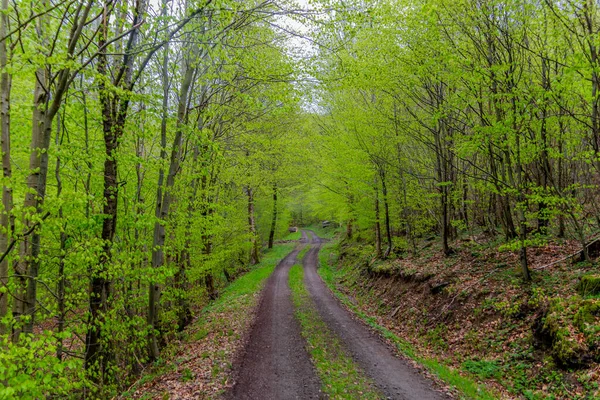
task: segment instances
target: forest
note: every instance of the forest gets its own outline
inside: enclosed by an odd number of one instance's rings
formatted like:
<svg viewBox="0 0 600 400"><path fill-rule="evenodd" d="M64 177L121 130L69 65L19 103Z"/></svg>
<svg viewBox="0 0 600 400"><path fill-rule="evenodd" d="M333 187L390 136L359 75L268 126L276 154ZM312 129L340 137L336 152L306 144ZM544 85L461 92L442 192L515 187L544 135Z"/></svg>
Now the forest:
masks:
<svg viewBox="0 0 600 400"><path fill-rule="evenodd" d="M318 236L330 239L319 254L296 249L297 262L317 263L323 280L355 312L373 316L387 339L396 334L401 352L428 368L452 398L600 398L600 64L600 4L593 0L250 0L0 0L0 131L2 162L2 205L0 215L0 398L116 398L155 376L193 336L198 342L211 335L209 327L245 338L258 300L240 309L229 297L252 273L275 266L295 245L322 246ZM171 397L156 393L141 398L214 398L234 383L226 375L236 366L234 350L227 349L205 392ZM289 283L296 308L305 301L302 282L292 267ZM325 391L331 398L365 398L342 384L339 394L332 382ZM311 345L311 316L296 310L309 349ZM182 382L199 382L200 376L186 367ZM251 291L257 296L269 274L265 273ZM315 236L302 235L291 227L307 227ZM463 378L486 390L464 388ZM226 325L231 317L244 326Z"/></svg>

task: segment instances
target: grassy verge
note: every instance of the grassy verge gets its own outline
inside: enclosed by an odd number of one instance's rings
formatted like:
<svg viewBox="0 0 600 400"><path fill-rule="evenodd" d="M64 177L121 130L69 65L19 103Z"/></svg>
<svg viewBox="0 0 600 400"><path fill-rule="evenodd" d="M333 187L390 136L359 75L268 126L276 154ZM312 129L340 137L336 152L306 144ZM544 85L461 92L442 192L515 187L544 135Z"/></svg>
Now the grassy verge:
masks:
<svg viewBox="0 0 600 400"><path fill-rule="evenodd" d="M303 228L309 230L310 230L314 232L321 238L329 239L333 239L335 235L343 230L343 229L344 228L331 226L324 228L319 224L313 224L313 225Z"/></svg>
<svg viewBox="0 0 600 400"><path fill-rule="evenodd" d="M296 307L296 314L301 324L303 335L307 341L313 362L323 383L323 391L334 399L378 399L383 398L374 390L375 386L364 374L359 367L343 349L337 337L329 330L324 321L320 319L316 310L303 283L303 271L301 266L296 265L291 269L289 279L293 301Z"/></svg>
<svg viewBox="0 0 600 400"><path fill-rule="evenodd" d="M202 393L206 399L219 398L228 387L232 364L235 355L242 346L242 339L250 327L254 310L258 302L260 291L277 264L295 247L295 243L275 245L271 250L265 253L261 262L250 271L237 279L225 289L220 297L203 309L197 321L186 329L184 337L181 342L177 343L174 352L160 360L141 377L121 398L169 398L169 393L176 393L185 398L197 398L197 393Z"/></svg>
<svg viewBox="0 0 600 400"><path fill-rule="evenodd" d="M262 287L265 281L271 274L278 263L293 250L295 243L286 243L273 246L271 250L265 253L260 263L253 267L251 271L238 278L225 289L220 297L203 310L202 315L209 313L234 311L248 303L249 297L259 291ZM203 319L201 318L198 323L202 325Z"/></svg>
<svg viewBox="0 0 600 400"><path fill-rule="evenodd" d="M300 240L302 236L301 232L299 229L297 232L293 232L287 233L289 234L281 239L283 241L285 241Z"/></svg>
<svg viewBox="0 0 600 400"><path fill-rule="evenodd" d="M491 392L468 376L461 375L457 370L445 365L437 360L425 357L419 355L416 349L408 342L399 337L383 326L379 325L374 317L370 316L365 313L348 299L347 296L338 289L337 284L342 275L343 270L335 270L332 266L331 260L335 246L334 242L323 247L319 253L320 267L318 271L321 276L331 290L345 305L370 326L395 345L400 352L409 358L423 365L440 379L458 391L463 398L474 399L491 400L499 398L499 396Z"/></svg>

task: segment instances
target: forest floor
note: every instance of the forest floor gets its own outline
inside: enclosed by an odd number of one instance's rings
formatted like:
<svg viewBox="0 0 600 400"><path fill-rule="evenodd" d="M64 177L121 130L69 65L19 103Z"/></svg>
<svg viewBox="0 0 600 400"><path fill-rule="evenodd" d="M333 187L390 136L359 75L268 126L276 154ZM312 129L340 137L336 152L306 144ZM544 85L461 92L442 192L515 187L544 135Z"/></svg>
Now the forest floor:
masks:
<svg viewBox="0 0 600 400"><path fill-rule="evenodd" d="M533 282L525 284L520 277L518 254L510 250L503 250L500 242L481 236L453 242L454 254L445 258L435 240L423 240L416 255L407 253L395 254L387 260L375 259L373 246L363 240L328 244L321 251L321 268L319 272L332 290L346 306L380 332L404 354L458 390L461 397L481 399L600 399L600 296L577 293L582 277L598 274L598 264L575 262L571 259L548 265L576 252L577 244L570 241L552 241L529 250L528 256L533 273Z"/></svg>

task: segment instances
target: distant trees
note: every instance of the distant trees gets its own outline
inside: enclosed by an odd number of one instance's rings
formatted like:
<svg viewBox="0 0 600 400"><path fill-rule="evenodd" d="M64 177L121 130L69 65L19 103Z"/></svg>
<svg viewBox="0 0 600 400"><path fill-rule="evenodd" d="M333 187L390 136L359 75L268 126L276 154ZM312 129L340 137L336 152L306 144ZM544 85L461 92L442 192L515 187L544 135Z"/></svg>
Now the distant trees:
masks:
<svg viewBox="0 0 600 400"><path fill-rule="evenodd" d="M361 173L347 173L343 188L339 182L326 189L339 205L349 198L369 198L376 206L353 207L354 215L338 214L340 220L357 220L362 230L371 227L376 244L381 242L381 200L390 197L391 223L400 250L414 247L414 237L437 231L445 254L452 254L451 241L461 232L483 231L493 235L501 231L506 240L505 247L519 251L523 278L530 280L527 247L544 242L549 235L570 236L579 240L586 259L588 242L599 229L598 188L599 183L597 53L595 40L600 22L600 11L594 2L484 1L417 0L408 2L328 2L323 6L336 8L335 18L322 21L316 34L320 42L328 45L319 51L320 63L315 72L321 81L322 113L319 117L321 134L333 150L324 170L351 171L359 168ZM341 49L332 53L327 48Z"/></svg>

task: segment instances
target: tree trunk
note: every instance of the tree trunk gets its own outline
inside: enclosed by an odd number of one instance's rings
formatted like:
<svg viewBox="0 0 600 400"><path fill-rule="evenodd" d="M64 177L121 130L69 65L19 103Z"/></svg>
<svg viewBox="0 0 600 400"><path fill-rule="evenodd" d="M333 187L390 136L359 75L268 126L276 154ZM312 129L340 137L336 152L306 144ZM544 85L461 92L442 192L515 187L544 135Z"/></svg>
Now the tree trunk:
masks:
<svg viewBox="0 0 600 400"><path fill-rule="evenodd" d="M386 178L385 173L382 167L379 171L382 188L382 194L384 206L384 220L386 233L387 247L385 252L382 257L386 258L389 257L393 248L392 238L391 231L391 225L390 218L389 207Z"/></svg>
<svg viewBox="0 0 600 400"><path fill-rule="evenodd" d="M276 228L277 220L277 185L273 185L273 212L270 231L269 236L268 244L268 248L271 249L273 246L274 237Z"/></svg>
<svg viewBox="0 0 600 400"><path fill-rule="evenodd" d="M41 203L45 195L48 160L47 152L50 140L50 130L45 126L46 118L47 93L46 89L48 84L46 68L40 68L35 73L36 79L33 100L32 135L31 139L29 165L29 174L27 180L28 189L24 202L24 232L30 230L34 224L35 214L40 211ZM19 259L15 269L15 274L17 278L17 286L13 310L13 315L15 319L15 329L13 333L14 340L18 340L21 330L31 333L33 329L37 290L37 278L39 267L39 248L40 236L36 229L30 236L23 238L20 246ZM23 315L29 315L27 322L22 327L20 323Z"/></svg>
<svg viewBox="0 0 600 400"><path fill-rule="evenodd" d="M111 287L111 280L107 273L111 255L112 244L116 231L118 211L118 170L117 153L119 142L124 130L130 100L128 96L121 97L118 91L111 90L113 86L129 91L133 90L132 71L135 57L131 53L139 34L139 21L143 18L147 4L140 0L135 6L133 22L134 27L128 35L126 48L123 52L120 69L116 75L109 71L107 48L110 13L105 11L102 16L100 32L98 38L98 48L101 49L97 57L97 69L99 77L98 90L101 109L105 150L103 192L103 219L101 236L103 247L98 264L91 269L91 286L89 296L89 318L86 336L85 359L85 368L93 381L102 382L112 357L107 345L103 345L102 330L104 319L104 313L108 310ZM106 84L112 75L114 78L111 85Z"/></svg>
<svg viewBox="0 0 600 400"><path fill-rule="evenodd" d="M117 151L124 124L126 110L121 108L121 98L116 94L111 94L105 83L101 78L98 90L102 114L103 134L105 153L103 180L103 198L104 202L103 211L104 218L102 224L101 238L103 243L102 250L97 266L91 270L91 287L89 295L89 316L85 352L85 368L90 374L94 381L99 382L103 380L110 354L102 342L102 327L104 320L104 314L107 310L111 286L111 281L107 276L107 271L111 256L111 245L115 235L118 211L118 174ZM108 78L107 54L102 51L98 57L98 72L101 77ZM105 47L109 15L104 15L99 42L99 48Z"/></svg>
<svg viewBox="0 0 600 400"><path fill-rule="evenodd" d="M382 254L381 237L380 217L379 196L379 192L377 184L377 180L374 188L375 194L375 243L376 257L380 258Z"/></svg>
<svg viewBox="0 0 600 400"><path fill-rule="evenodd" d="M63 344L62 333L64 330L66 314L65 293L65 285L66 281L65 270L65 253L67 238L65 230L66 224L63 220L64 216L62 206L59 206L58 216L61 222L60 235L60 253L58 263L58 275L57 290L58 314L57 331L58 335L56 355L60 361L63 357ZM56 198L60 199L62 192L62 181L60 173L61 165L61 158L58 156L56 160L55 175L57 186ZM61 134L61 121L60 114L57 118L56 147L60 146L62 141Z"/></svg>
<svg viewBox="0 0 600 400"><path fill-rule="evenodd" d="M346 230L346 239L352 239L353 235L353 221L354 220L350 219L347 221Z"/></svg>
<svg viewBox="0 0 600 400"><path fill-rule="evenodd" d="M259 261L259 249L258 238L256 230L255 216L254 207L254 195L253 190L249 185L246 189L248 200L248 219L250 238L251 243L250 260L250 265L256 265Z"/></svg>
<svg viewBox="0 0 600 400"><path fill-rule="evenodd" d="M171 151L171 158L165 188L162 194L159 189L156 208L157 214L157 220L154 226L154 230L152 254L152 268L157 269L163 266L164 262L165 224L168 218L173 197L172 191L175 183L176 177L179 172L183 149L182 150L183 134L187 118L187 107L190 88L195 71L188 59L183 67L185 71L180 89L177 116L177 127ZM149 351L150 359L153 360L159 358L159 349L157 337L157 332L159 332L160 312L160 302L161 288L159 284L151 281L149 291L148 323L151 327L149 341L150 345Z"/></svg>
<svg viewBox="0 0 600 400"><path fill-rule="evenodd" d="M0 252L4 253L7 249L10 238L14 230L14 218L12 215L13 201L12 182L11 184L12 172L10 154L11 150L10 143L10 100L12 76L4 70L8 63L7 44L8 38L0 42L0 92L0 137L2 156L2 164L4 183L2 190L2 201L3 209L0 218L0 222L2 229L0 232ZM8 17L7 13L8 9L8 0L2 0L0 18L0 37L5 37L7 33ZM6 257L0 264L0 288L4 288L8 283L9 267L8 260ZM8 294L4 292L0 294L0 321L4 318L8 311ZM0 336L6 332L7 327L0 322Z"/></svg>

